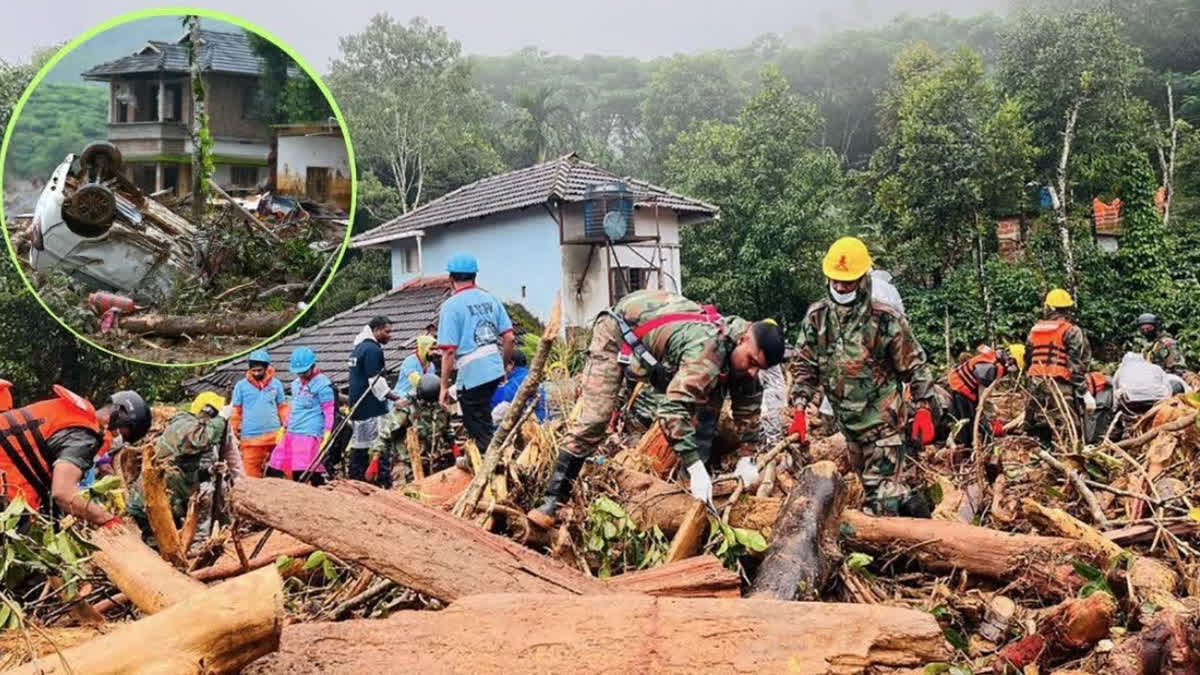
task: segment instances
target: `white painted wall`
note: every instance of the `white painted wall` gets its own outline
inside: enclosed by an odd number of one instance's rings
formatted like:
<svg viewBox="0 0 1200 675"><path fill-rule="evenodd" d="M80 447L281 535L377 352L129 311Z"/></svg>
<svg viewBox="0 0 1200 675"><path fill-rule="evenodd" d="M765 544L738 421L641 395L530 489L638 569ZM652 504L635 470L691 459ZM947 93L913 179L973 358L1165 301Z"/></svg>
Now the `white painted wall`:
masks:
<svg viewBox="0 0 1200 675"><path fill-rule="evenodd" d="M289 172L297 174L302 177L306 175L307 167L311 166L331 168L345 176L351 175L345 141L340 135L318 135L316 136L279 136L277 148L277 169L279 173Z"/></svg>

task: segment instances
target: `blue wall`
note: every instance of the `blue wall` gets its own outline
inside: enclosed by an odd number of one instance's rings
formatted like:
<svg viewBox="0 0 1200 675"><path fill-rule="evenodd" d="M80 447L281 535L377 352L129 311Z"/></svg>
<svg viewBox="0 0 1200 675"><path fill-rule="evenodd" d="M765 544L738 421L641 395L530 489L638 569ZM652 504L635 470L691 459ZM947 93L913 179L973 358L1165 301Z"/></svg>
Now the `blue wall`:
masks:
<svg viewBox="0 0 1200 675"><path fill-rule="evenodd" d="M423 268L426 276L443 275L449 258L460 252L470 253L477 258L480 268L478 284L507 302L519 302L541 319L548 317L555 295L562 283L562 261L557 223L541 205L504 213L480 220L437 227L428 231L422 240ZM402 239L393 243L391 268L393 287L416 276L415 270L410 274L401 274L397 253L399 247L416 248L415 239Z"/></svg>

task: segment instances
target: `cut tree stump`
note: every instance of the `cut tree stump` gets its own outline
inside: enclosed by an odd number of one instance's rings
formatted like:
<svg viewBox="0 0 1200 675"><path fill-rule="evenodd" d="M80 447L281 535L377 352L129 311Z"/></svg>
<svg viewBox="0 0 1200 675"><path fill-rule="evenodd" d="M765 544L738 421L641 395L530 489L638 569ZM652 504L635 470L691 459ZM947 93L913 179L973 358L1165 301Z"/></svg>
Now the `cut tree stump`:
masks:
<svg viewBox="0 0 1200 675"><path fill-rule="evenodd" d="M630 572L609 578L606 583L611 589L624 593L642 593L658 596L681 597L740 597L741 580L737 573L724 567L718 558L711 555L703 555L635 572Z"/></svg>
<svg viewBox="0 0 1200 675"><path fill-rule="evenodd" d="M171 566L143 542L136 528L122 526L113 529L103 528L95 532L91 541L99 550L92 555L91 562L103 570L111 582L115 585L145 614L154 614L205 589L204 584Z"/></svg>
<svg viewBox="0 0 1200 675"><path fill-rule="evenodd" d="M586 593L610 593L604 583L445 512L391 492L386 499L378 496L358 497L280 479L267 478L236 483L230 497L238 514L284 532L344 560L358 563L372 571L414 591L446 601L485 592Z"/></svg>
<svg viewBox="0 0 1200 675"><path fill-rule="evenodd" d="M772 539L751 589L750 597L783 600L811 600L819 598L820 591L841 564L841 556L838 544L839 527L847 499L847 493L837 465L831 461L821 461L806 468L801 474L779 513L773 529Z"/></svg>
<svg viewBox="0 0 1200 675"><path fill-rule="evenodd" d="M258 658L278 648L284 616L281 578L273 568L268 567L196 594L157 614L119 627L104 636L38 660L12 671L16 675L47 675L63 673L85 673L89 675L156 673L235 673Z"/></svg>
<svg viewBox="0 0 1200 675"><path fill-rule="evenodd" d="M958 522L896 517L874 517L849 509L843 516L843 524L850 528L849 538L844 543L845 548L873 552L892 550L903 551L905 557L915 560L931 571L964 570L972 574L1000 581L1015 582L1017 587L1060 599L1073 596L1077 589L1073 582L1070 563L1072 559L1098 563L1098 553L1079 541L1058 537L1008 533Z"/></svg>
<svg viewBox="0 0 1200 675"><path fill-rule="evenodd" d="M469 596L438 612L404 611L387 619L297 624L285 628L280 651L244 670L248 674L282 673L467 672L480 674L541 673L682 673L686 672L847 673L921 667L930 662L947 660L950 653L935 619L928 613L900 608L851 604L793 603L765 600L657 598L640 594L591 597L508 595ZM420 645L415 649L398 648L398 644Z"/></svg>
<svg viewBox="0 0 1200 675"><path fill-rule="evenodd" d="M256 315L240 314L221 316L177 316L152 314L131 316L122 318L119 323L120 328L131 333L169 337L221 335L236 336L270 337L287 325L297 316L295 311L290 310Z"/></svg>

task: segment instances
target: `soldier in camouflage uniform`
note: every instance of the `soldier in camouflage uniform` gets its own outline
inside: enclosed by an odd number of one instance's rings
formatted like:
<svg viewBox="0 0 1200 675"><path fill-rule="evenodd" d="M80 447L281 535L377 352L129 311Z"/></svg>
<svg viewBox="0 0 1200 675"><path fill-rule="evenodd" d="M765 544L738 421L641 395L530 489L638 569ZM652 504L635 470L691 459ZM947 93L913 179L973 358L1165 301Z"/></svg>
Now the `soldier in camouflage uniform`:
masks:
<svg viewBox="0 0 1200 675"><path fill-rule="evenodd" d="M1177 342L1172 336L1161 330L1161 322L1157 315L1150 313L1143 313L1137 318L1138 334L1134 344L1134 350L1143 354L1148 362L1160 366L1167 373L1182 377L1186 369L1186 363Z"/></svg>
<svg viewBox="0 0 1200 675"><path fill-rule="evenodd" d="M374 481L377 475L381 457L387 453L405 463L409 462L409 453L404 448L405 437L409 427L415 427L422 443L423 453L431 462L456 443L449 413L439 404L440 378L435 374L427 374L420 377L408 396L401 398L384 418L378 435L367 450L370 461L366 475L367 481Z"/></svg>
<svg viewBox="0 0 1200 675"><path fill-rule="evenodd" d="M752 455L758 435L762 391L757 379L758 370L781 363L785 346L779 327L767 322L751 323L737 316L725 317L682 296L659 290L644 290L631 293L596 319L583 378L579 416L571 423L541 506L529 512L528 518L540 527L552 527L559 504L566 501L585 460L603 440L613 413L619 406L623 377L644 381L665 396L656 413L667 438L690 475L692 496L711 503L711 479L703 464L716 431L719 409L726 395L731 399L733 420L743 446L738 468L750 479L745 466L754 469Z"/></svg>
<svg viewBox="0 0 1200 675"><path fill-rule="evenodd" d="M1087 384L1088 367L1091 359L1090 345L1082 329L1073 322L1074 299L1064 289L1052 289L1045 298L1045 318L1034 325L1027 340L1026 348L1030 394L1025 406L1024 425L1026 434L1037 437L1044 443L1052 445L1056 434L1065 438L1067 428L1073 428L1077 437L1083 438L1085 433L1084 418L1096 412L1096 401Z"/></svg>
<svg viewBox="0 0 1200 675"><path fill-rule="evenodd" d="M196 494L197 529L192 545L193 552L204 545L210 536L214 520L229 523L229 515L222 495L227 493L229 478L245 473L239 460L240 455L227 429L227 423L213 404L204 404L203 393L197 400L196 412L180 412L173 416L156 442L153 461L164 468L168 500L177 526L181 526L187 514L189 501ZM126 510L147 536L151 532L140 478L131 488Z"/></svg>
<svg viewBox="0 0 1200 675"><path fill-rule="evenodd" d="M867 492L867 508L877 513L898 514L902 506L914 515L924 515L922 493L905 488L896 475L907 443L923 446L934 441L932 377L925 356L904 315L889 305L872 299L871 259L864 243L848 236L833 243L822 265L829 282L829 296L811 305L803 321L797 356L792 362L793 381L792 398L797 408L788 434L799 434L803 442L807 432L806 407L823 387ZM915 413L905 439L908 408L901 385L908 384Z"/></svg>

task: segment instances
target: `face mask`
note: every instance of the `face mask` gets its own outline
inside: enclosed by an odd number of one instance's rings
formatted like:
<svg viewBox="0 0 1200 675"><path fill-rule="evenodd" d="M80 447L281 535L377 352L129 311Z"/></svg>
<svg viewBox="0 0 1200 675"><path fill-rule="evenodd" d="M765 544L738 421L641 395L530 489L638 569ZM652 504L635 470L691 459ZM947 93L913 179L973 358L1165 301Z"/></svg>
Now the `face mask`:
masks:
<svg viewBox="0 0 1200 675"><path fill-rule="evenodd" d="M853 303L857 296L857 288L847 293L840 293L835 289L833 284L829 283L829 293L834 302L841 305L849 305Z"/></svg>

